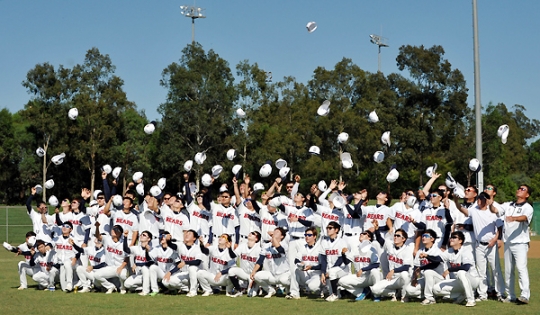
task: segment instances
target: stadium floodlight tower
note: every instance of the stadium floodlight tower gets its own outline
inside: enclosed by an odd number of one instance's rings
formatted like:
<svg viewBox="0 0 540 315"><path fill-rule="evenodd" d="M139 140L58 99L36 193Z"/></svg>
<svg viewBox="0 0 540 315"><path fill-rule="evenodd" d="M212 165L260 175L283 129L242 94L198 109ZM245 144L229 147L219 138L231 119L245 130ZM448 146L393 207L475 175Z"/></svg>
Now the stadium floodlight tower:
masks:
<svg viewBox="0 0 540 315"><path fill-rule="evenodd" d="M205 9L198 7L194 6L182 5L184 6L180 6L181 12L181 14L187 17L192 19L192 43L196 42L195 41L195 19L201 18L205 18L207 17L203 14Z"/></svg>
<svg viewBox="0 0 540 315"><path fill-rule="evenodd" d="M370 42L378 46L378 72L381 72L381 47L389 47L389 45L387 43L387 38L385 38L381 36L373 34L371 34L370 37Z"/></svg>

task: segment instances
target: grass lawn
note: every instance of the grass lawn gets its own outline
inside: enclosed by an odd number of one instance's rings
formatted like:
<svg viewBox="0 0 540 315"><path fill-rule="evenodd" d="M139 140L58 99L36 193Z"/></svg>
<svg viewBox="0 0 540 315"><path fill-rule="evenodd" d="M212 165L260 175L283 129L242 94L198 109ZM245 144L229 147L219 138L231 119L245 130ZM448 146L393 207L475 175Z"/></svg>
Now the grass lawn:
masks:
<svg viewBox="0 0 540 315"><path fill-rule="evenodd" d="M348 300L339 300L333 303L313 298L303 298L299 300L287 300L282 297L275 297L271 299L239 297L233 299L223 295L189 298L182 295L159 295L155 297L141 297L136 294L121 295L117 293L110 295L98 293L77 294L73 293L67 294L59 290L54 292L38 291L34 282L29 278L29 289L22 291L17 290L19 283L17 271L17 262L24 259L0 248L0 305L1 314L64 314L75 312L86 314L101 314L105 313L124 314L272 314L341 314L360 313L383 314L503 314L540 314L540 300L537 293L540 292L540 259L529 259L529 266L532 296L530 305L503 304L495 301L479 302L475 308L467 308L463 306L443 303L423 307L419 302L402 303L386 301L375 303L370 300L355 303ZM9 208L9 223L16 225L30 224L24 208ZM15 246L24 241L24 235L31 227L9 227L9 242ZM0 207L0 225L5 225L5 210ZM5 236L5 228L0 227L0 238L3 242Z"/></svg>

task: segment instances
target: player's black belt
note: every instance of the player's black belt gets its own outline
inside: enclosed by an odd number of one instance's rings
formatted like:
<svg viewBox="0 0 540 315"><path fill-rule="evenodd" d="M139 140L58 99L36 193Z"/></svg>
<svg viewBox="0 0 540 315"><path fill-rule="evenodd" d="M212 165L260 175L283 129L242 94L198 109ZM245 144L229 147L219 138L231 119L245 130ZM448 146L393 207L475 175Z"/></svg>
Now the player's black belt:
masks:
<svg viewBox="0 0 540 315"><path fill-rule="evenodd" d="M264 243L270 243L270 240L263 240Z"/></svg>
<svg viewBox="0 0 540 315"><path fill-rule="evenodd" d="M350 237L351 236L355 236L360 234L358 233L344 233L344 235Z"/></svg>
<svg viewBox="0 0 540 315"><path fill-rule="evenodd" d="M301 239L302 237L295 236L291 236L292 239L297 240Z"/></svg>
<svg viewBox="0 0 540 315"><path fill-rule="evenodd" d="M240 234L240 238L245 239L249 238L247 237L249 236L241 235Z"/></svg>
<svg viewBox="0 0 540 315"><path fill-rule="evenodd" d="M488 246L489 244L489 242L477 242L480 244L484 246Z"/></svg>

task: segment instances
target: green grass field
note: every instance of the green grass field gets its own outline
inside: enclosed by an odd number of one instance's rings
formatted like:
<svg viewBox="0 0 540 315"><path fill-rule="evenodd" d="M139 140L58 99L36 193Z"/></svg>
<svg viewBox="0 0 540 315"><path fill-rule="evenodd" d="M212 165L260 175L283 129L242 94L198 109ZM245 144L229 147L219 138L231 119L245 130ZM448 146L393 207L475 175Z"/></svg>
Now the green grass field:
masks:
<svg viewBox="0 0 540 315"><path fill-rule="evenodd" d="M339 300L333 303L313 298L303 298L299 300L287 300L282 297L275 297L271 299L239 297L233 299L223 295L189 298L182 295L159 295L155 297L141 297L136 294L121 295L117 294L107 295L100 293L77 294L73 293L67 294L59 290L54 292L38 291L33 281L29 279L29 290L17 291L18 283L17 262L23 259L0 248L0 314L64 314L75 312L86 314L100 314L104 313L125 314L272 314L339 314L359 313L384 314L494 314L540 314L540 300L537 295L540 290L540 259L529 259L529 265L532 296L530 305L503 304L495 301L479 302L475 308L467 308L463 306L443 303L423 307L419 302L402 303L386 301L375 303L369 300L358 302L347 300ZM9 223L15 225L31 224L24 208L9 208ZM16 246L24 240L24 235L31 227L9 227L9 241ZM5 224L5 209L0 208L0 226ZM5 228L1 227L0 237L4 242Z"/></svg>

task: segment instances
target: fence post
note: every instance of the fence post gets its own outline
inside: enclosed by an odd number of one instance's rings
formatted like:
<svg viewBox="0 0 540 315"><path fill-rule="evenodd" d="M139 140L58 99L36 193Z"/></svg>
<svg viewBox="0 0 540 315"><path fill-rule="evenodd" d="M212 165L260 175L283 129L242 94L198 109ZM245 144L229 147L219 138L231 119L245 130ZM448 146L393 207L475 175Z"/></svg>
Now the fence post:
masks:
<svg viewBox="0 0 540 315"><path fill-rule="evenodd" d="M9 228L8 215L8 209L10 209L6 206L6 233L6 242L10 243L9 242L8 235L9 235L8 228Z"/></svg>

